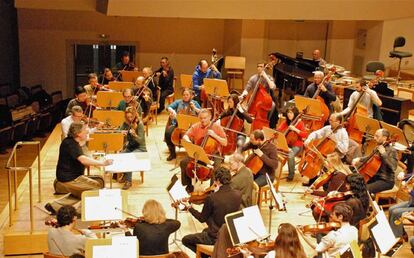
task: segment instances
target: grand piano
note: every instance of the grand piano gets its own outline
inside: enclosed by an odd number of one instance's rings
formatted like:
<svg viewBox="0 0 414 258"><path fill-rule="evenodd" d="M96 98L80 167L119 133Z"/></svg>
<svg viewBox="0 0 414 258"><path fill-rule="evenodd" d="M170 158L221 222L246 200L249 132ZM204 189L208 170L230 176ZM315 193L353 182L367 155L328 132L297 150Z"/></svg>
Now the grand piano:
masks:
<svg viewBox="0 0 414 258"><path fill-rule="evenodd" d="M395 125L400 121L404 119L408 119L410 109L414 109L414 103L409 99L405 99L397 97L392 97L379 94L378 95L383 104L380 108L381 109L384 122ZM348 105L349 100L350 96L355 90L352 88L345 88L344 93L344 97L343 108L345 109Z"/></svg>

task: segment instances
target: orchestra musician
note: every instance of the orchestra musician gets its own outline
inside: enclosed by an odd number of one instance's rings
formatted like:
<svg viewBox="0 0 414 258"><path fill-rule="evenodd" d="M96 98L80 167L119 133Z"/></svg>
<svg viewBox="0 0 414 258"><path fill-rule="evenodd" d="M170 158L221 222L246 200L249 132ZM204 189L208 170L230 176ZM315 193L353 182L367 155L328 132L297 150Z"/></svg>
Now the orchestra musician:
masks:
<svg viewBox="0 0 414 258"><path fill-rule="evenodd" d="M335 258L337 254L339 254L341 249L350 244L354 241L357 242L358 240L358 229L350 224L353 214L352 208L347 204L343 202L339 202L334 206L329 218L330 222L337 222L341 225L339 229L330 231L326 236L322 237L321 242L317 244L314 243L312 239L308 236L307 237L299 227L298 231L301 235L307 244L313 248L317 252L324 255L323 257Z"/></svg>
<svg viewBox="0 0 414 258"><path fill-rule="evenodd" d="M285 114L286 120L281 123L277 129L277 131L284 132L288 130L293 132L297 136L296 141L292 142L288 141L289 152L288 157L288 174L287 181L292 181L294 177L295 171L295 157L303 150L304 140L308 135L305 125L301 119L298 119L299 111L295 106L292 106L287 109ZM292 123L296 120L296 125Z"/></svg>
<svg viewBox="0 0 414 258"><path fill-rule="evenodd" d="M133 235L137 237L139 241L139 255L158 255L165 254L169 253L169 247L168 240L171 233L173 233L179 229L181 224L178 220L168 219L166 217L166 213L164 209L160 203L155 200L151 199L146 201L142 209L142 213L143 217L136 224L133 231Z"/></svg>
<svg viewBox="0 0 414 258"><path fill-rule="evenodd" d="M141 76L137 78L135 85L136 86L135 90L133 90L135 93L135 98L138 102L140 107L139 108L141 111L143 123L146 124L150 116L149 115L151 106L153 102L152 90L145 86L145 82L144 84L145 78Z"/></svg>
<svg viewBox="0 0 414 258"><path fill-rule="evenodd" d="M125 111L127 107L133 107L137 109L140 116L142 115L142 110L140 105L138 105L138 100L137 96L133 96L133 91L131 88L127 88L122 91L123 97L124 99L120 101L116 109L121 111Z"/></svg>
<svg viewBox="0 0 414 258"><path fill-rule="evenodd" d="M296 229L292 224L288 223L281 223L278 228L278 233L275 242L274 250L270 251L264 258L277 258L281 257L286 258L305 258L307 257L304 251L304 249L300 241L298 233Z"/></svg>
<svg viewBox="0 0 414 258"><path fill-rule="evenodd" d="M75 98L69 101L65 113L66 116L69 116L73 106L79 106L85 111L88 105L87 101L88 97L88 96L84 88L80 86L79 86L75 88Z"/></svg>
<svg viewBox="0 0 414 258"><path fill-rule="evenodd" d="M229 161L229 167L232 177L230 185L232 189L240 191L241 195L241 208L251 207L252 203L252 196L253 184L254 180L253 179L253 175L250 169L245 166L243 162L245 157L241 154L237 152L230 156Z"/></svg>
<svg viewBox="0 0 414 258"><path fill-rule="evenodd" d="M321 57L321 53L319 49L315 49L312 53L312 57L313 61L319 62L319 66L324 66L328 63Z"/></svg>
<svg viewBox="0 0 414 258"><path fill-rule="evenodd" d="M394 205L389 208L389 223L394 234L396 238L398 238L402 237L406 241L408 240L408 236L407 233L404 228L404 223L396 223L394 222L398 220L403 216L404 216L409 213L414 211L414 191L412 188L409 192L409 199L408 201L404 201ZM406 186L404 186L403 189L405 188L406 190Z"/></svg>
<svg viewBox="0 0 414 258"><path fill-rule="evenodd" d="M276 86L273 80L273 78L266 73L266 62L258 62L257 65L257 73L251 76L248 81L243 92L242 93L239 98L242 99L246 97L255 87L261 78L263 77L262 84L265 88L267 92L272 98L272 105L271 109L268 113L267 118L269 121L269 128L275 128L278 121L278 116L279 114L277 106L277 99L274 93Z"/></svg>
<svg viewBox="0 0 414 258"><path fill-rule="evenodd" d="M89 230L81 230L82 234L75 234L73 231L75 228L77 217L77 213L74 207L69 205L65 205L60 208L57 213L57 228L53 227L48 230L48 252L53 255L59 256L63 255L67 257L77 254L84 254L85 250L85 245L87 238L97 238L95 233L94 233Z"/></svg>
<svg viewBox="0 0 414 258"><path fill-rule="evenodd" d="M156 111L159 113L163 111L165 107L165 101L166 97L174 93L174 86L173 88L174 80L174 71L172 67L170 65L169 61L167 57L162 57L160 61L160 67L155 73L158 78L158 85L160 88L161 94L159 104L159 109Z"/></svg>
<svg viewBox="0 0 414 258"><path fill-rule="evenodd" d="M185 134L183 137L183 141L191 142L195 144L200 145L205 137L206 136L212 137L213 139L217 141L219 146L216 153L212 153L220 155L222 146L227 146L227 140L226 135L222 127L216 123L212 123L211 119L212 117L211 112L207 109L201 109L198 115L200 121L193 125L191 127ZM181 174L181 178L182 184L186 186L186 190L189 192L193 192L194 188L191 181L191 178L187 175L186 170L188 164L191 160L188 156L180 162ZM214 166L217 167L221 164L221 159L217 157L214 157Z"/></svg>
<svg viewBox="0 0 414 258"><path fill-rule="evenodd" d="M343 116L347 115L355 105L358 104L362 106L366 109L368 113L368 117L372 118L374 117L373 106L374 104L378 107L382 105L382 102L375 91L367 87L368 82L363 80L363 81L358 82L355 86L355 90L350 96L347 108L344 109L340 114ZM364 94L358 103L357 103L358 97L359 99L360 94Z"/></svg>
<svg viewBox="0 0 414 258"><path fill-rule="evenodd" d="M378 129L374 135L374 140L376 141L377 145L376 149L380 158L381 164L378 170L374 176L367 182L367 188L369 192L373 194L387 190L392 189L395 183L395 172L398 163L396 150L389 144L390 136L390 132L385 129ZM371 155L359 158L355 158L352 162L354 166L362 164L369 161Z"/></svg>
<svg viewBox="0 0 414 258"><path fill-rule="evenodd" d="M101 86L98 82L98 76L94 73L90 73L88 76L88 80L89 84L85 85L84 88L86 92L86 93L90 99L96 98L96 93L101 90L103 90L107 91L108 89L102 85Z"/></svg>
<svg viewBox="0 0 414 258"><path fill-rule="evenodd" d="M79 106L73 106L70 113L72 114L68 116L63 119L62 118L61 125L62 135L62 139L66 138L71 124L74 122L80 123L82 120L82 119L84 116L82 108Z"/></svg>
<svg viewBox="0 0 414 258"><path fill-rule="evenodd" d="M256 184L260 187L267 185L266 176L267 173L273 183L275 176L275 171L278 165L278 160L277 147L270 141L265 141L265 137L262 130L254 130L250 135L250 141L242 147L242 151L246 151L252 149L254 154L258 156L263 163L262 167L259 171L254 177Z"/></svg>
<svg viewBox="0 0 414 258"><path fill-rule="evenodd" d="M323 83L325 84L321 84L323 80L325 74L321 71L315 71L314 74L314 78L313 83L307 86L304 95L306 97L312 98L319 87L321 91L319 94L324 101L324 102L329 109L331 114L333 111L333 109L330 103L336 100L336 96L333 90L332 85L328 82Z"/></svg>
<svg viewBox="0 0 414 258"><path fill-rule="evenodd" d="M322 128L309 134L308 138L304 141L304 145L307 146L315 139L321 139L327 137L331 139L335 142L336 146L335 151L338 152L339 157L342 158L345 156L348 151L349 144L349 140L348 135L346 129L341 126L342 121L342 117L339 113L334 113L330 115L329 121L329 125L325 126ZM309 186L316 178L310 179L309 183L303 183L304 186Z"/></svg>
<svg viewBox="0 0 414 258"><path fill-rule="evenodd" d="M83 146L87 139L87 126L81 123L74 122L70 126L68 135L62 142L59 149L59 155L56 170L56 179L54 183L55 192L62 194L70 193L71 195L66 195L59 199L45 205L45 209L54 215L62 205L73 205L80 201L82 192L89 190L100 189L104 187L104 179L100 176L85 176L84 171L86 166L106 166L112 164L113 160L96 160L85 155L81 146Z"/></svg>
<svg viewBox="0 0 414 258"><path fill-rule="evenodd" d="M200 61L196 67L192 77L193 86L193 90L195 94L195 99L201 106L206 107L206 103L202 104L201 101L200 96L201 92L204 88L204 81L203 83L204 78L214 78L219 79L221 78L221 74L218 70L214 64L213 64L209 67L207 60L204 59L200 60Z"/></svg>
<svg viewBox="0 0 414 258"><path fill-rule="evenodd" d="M102 84L103 85L107 85L112 81L116 81L116 78L114 77L112 72L111 69L107 68L105 68L103 73Z"/></svg>
<svg viewBox="0 0 414 258"><path fill-rule="evenodd" d="M170 115L170 125L166 127L164 138L170 153L171 154L167 157L167 161L170 161L176 158L176 152L174 143L170 140L173 132L178 126L176 118L177 114L197 115L202 107L197 102L192 99L193 94L191 89L185 87L182 92L182 99L174 101L173 103L169 105L167 109Z"/></svg>
<svg viewBox="0 0 414 258"><path fill-rule="evenodd" d="M195 253L197 244L201 244L214 245L216 241L218 232L220 228L225 222L224 218L227 214L238 211L240 209L241 201L241 194L239 191L231 189L230 185L231 179L231 175L229 170L223 167L220 167L214 171L215 177L214 182L219 189L206 197L202 211L200 212L193 208L191 204L185 203L187 209L196 219L202 223L207 222L208 227L201 232L200 233L190 234L183 237L182 242L184 245Z"/></svg>
<svg viewBox="0 0 414 258"><path fill-rule="evenodd" d="M151 96L153 101L157 101L157 86L155 85L154 78L153 80L154 75L151 68L149 67L144 67L142 71L143 72L144 82L143 82L145 86L146 87L150 89L152 93Z"/></svg>
<svg viewBox="0 0 414 258"><path fill-rule="evenodd" d="M129 71L138 70L135 67L134 63L130 62L130 54L128 51L124 51L121 56L121 59L112 69L116 75L117 80L122 81L122 76L120 72L123 71Z"/></svg>
<svg viewBox="0 0 414 258"><path fill-rule="evenodd" d="M122 151L123 153L138 152L147 152L145 140L145 130L144 125L139 116L135 108L133 107L128 107L125 111L125 122L121 125L120 130L124 131L125 138L125 142L124 147ZM132 172L124 173L125 181L124 186L121 188L124 190L128 190L132 185Z"/></svg>

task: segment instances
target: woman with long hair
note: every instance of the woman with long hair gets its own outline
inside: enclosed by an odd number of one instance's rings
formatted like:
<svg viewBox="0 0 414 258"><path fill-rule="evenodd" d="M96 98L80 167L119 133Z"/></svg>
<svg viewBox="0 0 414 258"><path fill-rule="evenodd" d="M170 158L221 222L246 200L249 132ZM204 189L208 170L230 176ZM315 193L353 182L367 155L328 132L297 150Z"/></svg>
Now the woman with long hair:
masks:
<svg viewBox="0 0 414 258"><path fill-rule="evenodd" d="M359 221L365 218L370 204L370 200L368 194L366 184L362 175L358 174L351 174L346 177L346 184L349 191L352 191L353 196L345 201L351 207L353 211L353 215L350 224L356 226L359 224Z"/></svg>
<svg viewBox="0 0 414 258"><path fill-rule="evenodd" d="M270 258L274 257L281 258L305 258L307 257L304 251L304 249L300 242L299 236L297 230L292 224L288 223L280 223L278 230L278 234L275 240L275 247L274 251L269 252L266 256L266 258Z"/></svg>

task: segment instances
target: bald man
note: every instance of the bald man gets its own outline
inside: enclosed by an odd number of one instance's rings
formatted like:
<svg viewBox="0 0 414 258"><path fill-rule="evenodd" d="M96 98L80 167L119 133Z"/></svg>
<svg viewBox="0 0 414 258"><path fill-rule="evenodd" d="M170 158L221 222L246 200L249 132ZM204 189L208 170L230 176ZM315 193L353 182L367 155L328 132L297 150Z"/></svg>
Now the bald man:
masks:
<svg viewBox="0 0 414 258"><path fill-rule="evenodd" d="M204 78L212 78L219 79L221 78L221 74L218 70L215 65L213 65L209 66L208 62L204 59L202 59L198 64L196 67L192 77L193 86L193 90L195 95L194 99L201 105L200 94L202 89L204 89L204 81L203 83Z"/></svg>
<svg viewBox="0 0 414 258"><path fill-rule="evenodd" d="M316 49L315 49L312 54L313 60L314 61L315 61L319 62L319 66L325 66L327 62L322 58L321 59L321 54L320 50Z"/></svg>

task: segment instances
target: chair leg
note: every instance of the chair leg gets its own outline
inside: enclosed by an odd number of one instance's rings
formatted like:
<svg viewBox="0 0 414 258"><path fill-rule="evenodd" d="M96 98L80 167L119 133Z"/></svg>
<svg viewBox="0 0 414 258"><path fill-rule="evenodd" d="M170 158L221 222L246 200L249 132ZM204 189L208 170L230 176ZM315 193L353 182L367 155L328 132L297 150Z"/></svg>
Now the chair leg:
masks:
<svg viewBox="0 0 414 258"><path fill-rule="evenodd" d="M400 79L401 66L402 58L399 58L399 61L397 75L397 80L396 84L398 87Z"/></svg>
<svg viewBox="0 0 414 258"><path fill-rule="evenodd" d="M144 171L140 171L141 181L143 185L144 182Z"/></svg>

